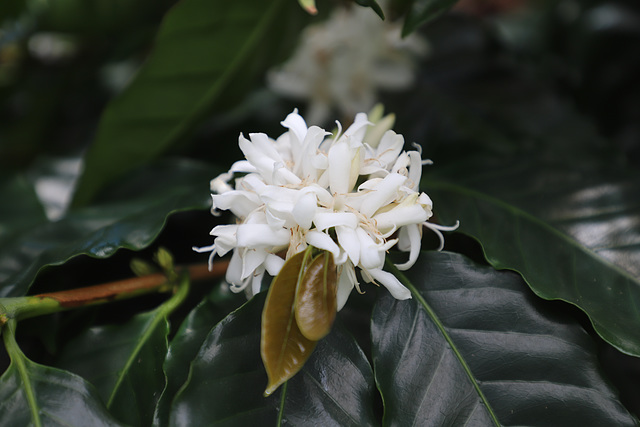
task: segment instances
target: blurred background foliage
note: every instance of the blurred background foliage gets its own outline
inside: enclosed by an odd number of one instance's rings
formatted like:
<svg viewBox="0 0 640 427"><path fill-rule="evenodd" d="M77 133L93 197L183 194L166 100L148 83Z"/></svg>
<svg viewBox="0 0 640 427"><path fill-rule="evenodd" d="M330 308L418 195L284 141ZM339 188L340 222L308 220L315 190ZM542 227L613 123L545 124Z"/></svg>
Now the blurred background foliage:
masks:
<svg viewBox="0 0 640 427"><path fill-rule="evenodd" d="M430 53L421 61L414 86L398 93L382 92L380 101L397 116L396 131L421 144L426 157L433 159L446 177L447 166L466 159L489 172L527 160L546 169L570 167L575 170L634 180L640 168L640 3L635 0L469 0L432 2L399 0L393 3L388 19L408 16L404 29L415 29L429 41ZM136 73L151 57L158 30L167 11L180 5L168 0L58 0L6 0L0 3L0 178L5 182L23 175L35 183L40 176L53 175L68 189L81 171L77 159L86 153L98 133L103 112L135 81ZM260 131L274 136L282 132L278 122L295 107L306 108L277 95L265 87L265 70L286 58L302 25L324 19L335 2L318 1L319 16L309 17L292 1L282 4L281 18L270 23L281 32L270 41L273 48L260 58L249 54L238 71L246 71L239 83L232 83L200 110L186 131L140 162L140 166L161 155L211 161L223 169L238 158L237 134ZM57 351L88 326L126 319L141 309L140 303L120 302L113 308L97 308L62 314L43 328L37 319L25 322L20 339L24 350L35 362L50 363ZM61 266L45 269L36 278L31 292L49 291L75 284L89 284L126 277L132 252L120 250L104 261L82 255ZM200 260L189 247L210 244L207 233L216 221L203 208L171 216L154 245L135 255L148 258L158 245L170 247L179 263ZM640 363L634 358L625 356L602 342L600 356L604 367L622 393L622 402L639 414ZM482 261L483 256L475 240L455 235L447 247ZM121 190L108 188L128 171L124 169L85 198L106 200ZM545 182L515 181L501 190L515 193L519 184L525 192ZM3 201L3 205L34 211L35 199ZM419 6L430 4L441 7L426 26ZM639 188L633 187L625 195L634 209L640 199ZM222 291L222 296L214 302L228 312L233 297ZM585 315L567 305L562 308L580 320L586 328L591 328ZM201 290L191 295L186 307L192 307L206 292ZM50 200L45 206L68 203L69 191L63 200ZM25 218L15 229L28 229L32 224ZM144 302L150 309L163 299L159 297ZM130 249L140 250L154 240L150 238ZM187 315L186 309L174 314L177 322ZM104 165L106 170L118 160L111 157ZM201 189L206 200L208 188L204 180ZM636 258L631 257L626 269L632 269ZM12 210L4 215L21 216Z"/></svg>

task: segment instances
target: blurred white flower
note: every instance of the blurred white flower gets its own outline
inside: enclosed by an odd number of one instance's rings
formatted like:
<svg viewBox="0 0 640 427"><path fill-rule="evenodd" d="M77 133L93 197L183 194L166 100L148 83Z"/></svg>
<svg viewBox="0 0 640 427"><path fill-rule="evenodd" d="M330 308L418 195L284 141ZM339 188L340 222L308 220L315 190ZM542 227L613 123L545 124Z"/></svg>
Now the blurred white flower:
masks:
<svg viewBox="0 0 640 427"><path fill-rule="evenodd" d="M281 124L289 130L275 140L262 133L251 133L248 139L240 134L239 145L246 159L234 163L229 171L211 181L214 215L223 209L231 212L239 219L236 224L217 226L210 232L215 238L213 246L193 249L200 252L211 251L210 263L216 254L222 256L233 250L226 277L235 292L246 290L251 295L258 292L265 272L273 276L278 274L286 258L305 249L309 245L332 253L339 270L338 293L338 309L342 308L354 286L359 289L355 269L359 268L364 281L381 283L397 299L411 298L411 294L393 274L383 271L386 252L396 244L400 250L409 252L408 262L396 266L401 269L408 269L416 262L421 245L422 226L426 226L436 232L443 244L442 230L453 229L426 222L432 215L432 200L424 193L417 192L423 163L419 151L403 152L404 138L391 130L394 116L388 116L375 125L369 122L366 113L357 113L354 123L342 133L340 122L335 137L318 126L307 127L305 120L294 110ZM230 185L233 174L244 174Z"/></svg>
<svg viewBox="0 0 640 427"><path fill-rule="evenodd" d="M309 101L309 109L305 115L311 123L325 124L335 108L344 117L353 117L357 112L370 110L377 101L377 90L400 90L412 85L416 58L424 55L428 49L427 42L417 34L401 39L401 24L382 20L369 8L353 6L348 8L340 7L335 9L329 19L324 22L307 27L301 36L299 45L289 61L268 74L267 79L272 90L282 96Z"/></svg>

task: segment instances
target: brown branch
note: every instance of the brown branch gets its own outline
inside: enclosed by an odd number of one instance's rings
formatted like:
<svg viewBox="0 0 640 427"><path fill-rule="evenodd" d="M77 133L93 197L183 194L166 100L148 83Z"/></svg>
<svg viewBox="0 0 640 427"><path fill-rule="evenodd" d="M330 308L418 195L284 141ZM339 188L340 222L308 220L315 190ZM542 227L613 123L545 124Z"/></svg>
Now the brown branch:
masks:
<svg viewBox="0 0 640 427"><path fill-rule="evenodd" d="M160 273L121 280L87 287L35 295L40 298L51 298L59 302L61 306L67 308L90 305L104 302L127 298L155 291L161 291L169 285L166 276ZM221 260L214 262L210 272L206 264L191 265L184 267L176 267L178 273L186 270L192 281L197 281L222 277L225 273L228 265L228 260Z"/></svg>

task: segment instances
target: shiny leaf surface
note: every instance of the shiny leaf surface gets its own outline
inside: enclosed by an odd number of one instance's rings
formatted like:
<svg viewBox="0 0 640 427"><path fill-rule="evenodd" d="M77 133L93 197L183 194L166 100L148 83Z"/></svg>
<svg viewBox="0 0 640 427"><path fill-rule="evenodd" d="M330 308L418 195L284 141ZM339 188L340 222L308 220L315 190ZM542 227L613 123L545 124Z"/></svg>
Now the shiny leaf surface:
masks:
<svg viewBox="0 0 640 427"><path fill-rule="evenodd" d="M154 49L129 87L108 106L101 119L96 137L86 157L86 166L73 200L76 206L85 205L108 183L125 173L150 161L188 133L211 109L225 93L245 90L264 67L279 57L282 42L287 44L289 32L285 29L297 20L287 18L285 11L295 11L298 18L305 13L295 4L287 0L231 2L223 0L185 0L176 4L167 14L156 38Z"/></svg>
<svg viewBox="0 0 640 427"><path fill-rule="evenodd" d="M168 316L182 300L188 289L184 283L169 300L151 312L139 314L124 325L95 326L70 342L60 355L58 365L80 375L95 385L110 411L120 420L131 425L150 425L159 396L165 384L165 378L162 366L167 353L167 339L169 331Z"/></svg>
<svg viewBox="0 0 640 427"><path fill-rule="evenodd" d="M541 169L537 164L528 165L523 163L488 174L474 174L472 168L464 167L465 173L454 178L440 178L424 184L433 198L442 222L461 221L460 230L479 240L490 263L500 269L513 269L522 273L526 281L537 294L547 299L560 299L576 305L587 313L597 332L607 341L625 353L640 355L640 328L628 327L629 320L640 318L640 225L638 221L640 210L636 196L639 181L623 180L563 169Z"/></svg>
<svg viewBox="0 0 640 427"><path fill-rule="evenodd" d="M377 424L372 408L375 390L372 371L364 354L354 340L340 325L336 325L328 336L319 343L313 354L300 372L270 396L264 397L262 393L267 380L259 355L260 343L260 320L265 297L263 292L225 318L210 332L196 357L192 362L188 379L174 400L171 408L170 425L177 426L212 425L220 424L233 425L333 425L356 426Z"/></svg>
<svg viewBox="0 0 640 427"><path fill-rule="evenodd" d="M329 333L337 312L337 271L332 254L326 251L314 258L307 268L302 279L299 284L295 301L295 320L303 336L312 341L318 341Z"/></svg>
<svg viewBox="0 0 640 427"><path fill-rule="evenodd" d="M619 402L616 393L601 375L595 346L591 338L575 320L558 312L548 303L536 298L517 273L497 271L490 267L477 265L461 255L450 253L423 253L418 262L402 279L414 294L413 300L399 301L384 293L374 309L372 321L373 356L376 379L385 404L384 425L450 425L636 425L636 421Z"/></svg>
<svg viewBox="0 0 640 427"><path fill-rule="evenodd" d="M174 212L191 209L204 209L209 205L207 183L215 172L207 165L190 161L164 161L141 170L108 191L98 205L72 211L58 222L49 222L34 205L33 190L24 183L17 187L13 185L4 188L1 197L11 197L13 193L19 202L32 207L22 216L11 216L16 219L3 221L0 225L0 231L6 227L16 227L0 248L0 296L21 296L26 294L37 273L45 266L59 265L74 257L83 254L98 258L107 258L121 248L138 250L147 246L154 240L165 224L167 216ZM24 227L15 222L24 223Z"/></svg>
<svg viewBox="0 0 640 427"><path fill-rule="evenodd" d="M292 377L300 370L315 348L316 342L308 339L301 333L295 318L295 301L298 284L304 276L310 253L309 249L294 255L286 261L279 273L273 280L270 286L262 315L261 338L261 354L269 381L264 395L270 395L283 383Z"/></svg>

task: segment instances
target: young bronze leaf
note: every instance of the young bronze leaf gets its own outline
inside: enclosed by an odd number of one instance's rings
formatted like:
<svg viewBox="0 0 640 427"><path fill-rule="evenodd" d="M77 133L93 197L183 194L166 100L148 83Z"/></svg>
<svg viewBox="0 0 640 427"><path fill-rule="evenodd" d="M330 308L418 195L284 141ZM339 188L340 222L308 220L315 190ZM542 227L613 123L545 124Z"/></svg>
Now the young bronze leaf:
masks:
<svg viewBox="0 0 640 427"><path fill-rule="evenodd" d="M280 385L295 375L303 366L315 347L316 343L304 337L295 322L294 307L297 284L304 274L304 268L307 262L309 251L305 251L295 255L285 262L280 272L274 279L270 287L262 314L261 343L261 354L268 377L268 384L264 393L266 397L274 392Z"/></svg>
<svg viewBox="0 0 640 427"><path fill-rule="evenodd" d="M302 334L309 340L318 341L328 334L335 319L337 308L337 272L333 256L327 251L315 257L305 272L298 286L295 307L295 316L297 324Z"/></svg>

